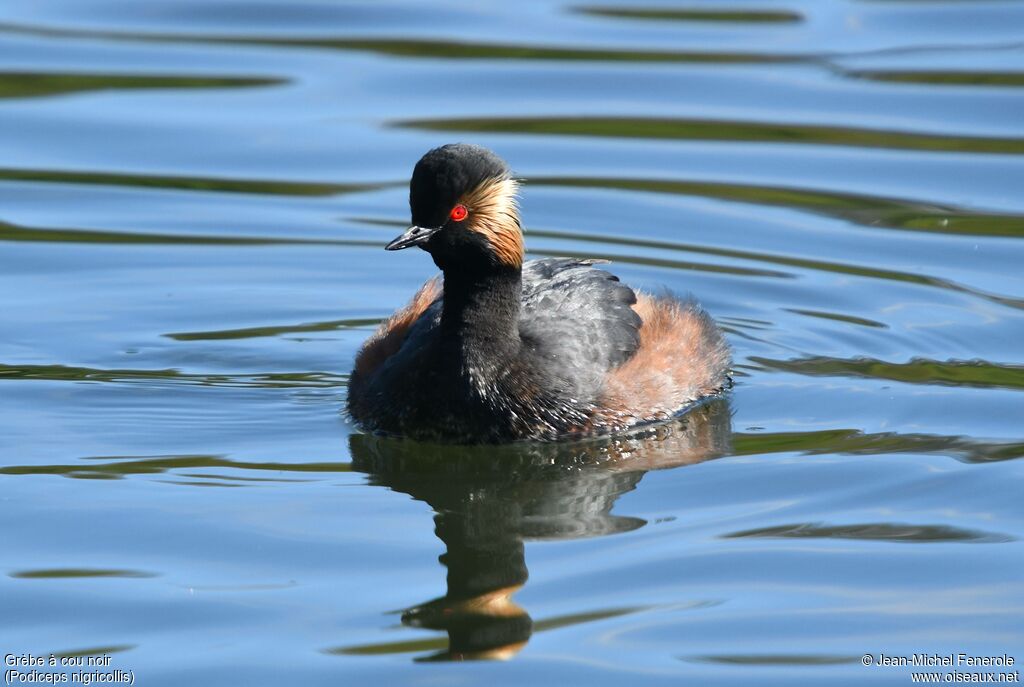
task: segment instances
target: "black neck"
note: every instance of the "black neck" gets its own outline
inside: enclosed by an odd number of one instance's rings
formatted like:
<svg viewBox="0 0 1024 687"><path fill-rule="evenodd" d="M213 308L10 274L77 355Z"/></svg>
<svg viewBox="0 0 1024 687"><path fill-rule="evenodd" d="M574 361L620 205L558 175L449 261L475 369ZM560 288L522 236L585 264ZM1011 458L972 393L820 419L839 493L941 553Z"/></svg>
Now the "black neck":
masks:
<svg viewBox="0 0 1024 687"><path fill-rule="evenodd" d="M444 270L444 298L441 325L442 337L454 353L461 356L465 362L476 363L490 362L489 367L519 350L519 337L518 323L521 303L521 268L517 266L491 266L487 270L469 271L458 269ZM479 360L465 360L473 357L481 356Z"/></svg>

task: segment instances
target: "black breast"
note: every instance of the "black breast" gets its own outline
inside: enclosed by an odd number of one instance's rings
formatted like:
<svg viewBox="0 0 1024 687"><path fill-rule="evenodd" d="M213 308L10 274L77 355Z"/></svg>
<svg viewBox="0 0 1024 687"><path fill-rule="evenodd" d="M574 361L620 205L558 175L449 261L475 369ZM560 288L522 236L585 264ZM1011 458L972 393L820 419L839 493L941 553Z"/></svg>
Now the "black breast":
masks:
<svg viewBox="0 0 1024 687"><path fill-rule="evenodd" d="M527 262L523 268L518 354L512 359L502 361L483 379L473 376L470 365L447 365L441 333L442 300L438 299L414 322L400 350L386 361L370 380L366 394L372 410L362 420L370 429L425 439L468 442L500 442L528 438L549 438L584 427L608 371L628 359L638 349L641 320L630 306L637 300L633 291L608 272L593 267L594 261L554 258ZM487 351L475 351L475 355L487 355Z"/></svg>

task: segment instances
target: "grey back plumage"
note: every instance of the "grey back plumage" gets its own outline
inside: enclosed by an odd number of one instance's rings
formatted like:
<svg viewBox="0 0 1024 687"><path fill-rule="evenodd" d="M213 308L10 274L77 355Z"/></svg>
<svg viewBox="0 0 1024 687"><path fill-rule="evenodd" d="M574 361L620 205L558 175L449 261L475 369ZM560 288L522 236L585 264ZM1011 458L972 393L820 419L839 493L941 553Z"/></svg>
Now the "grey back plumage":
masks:
<svg viewBox="0 0 1024 687"><path fill-rule="evenodd" d="M577 401L586 402L598 394L608 371L629 359L638 349L641 319L631 307L636 301L635 293L612 274L594 266L602 261L565 258L547 258L525 262L522 272L522 294L519 327L524 346L549 375L563 380L560 386L569 388ZM423 314L410 329L406 342L409 349L416 350L435 335L441 319L442 301L439 297Z"/></svg>
<svg viewBox="0 0 1024 687"><path fill-rule="evenodd" d="M616 276L592 266L598 261L563 258L551 258L527 262L522 269L522 308L519 321L520 333L525 345L535 351L563 379L569 381L578 400L589 400L598 393L609 370L629 359L638 348L641 319L631 307L637 300L633 290L620 282Z"/></svg>
<svg viewBox="0 0 1024 687"><path fill-rule="evenodd" d="M519 438L553 438L584 426L599 403L610 370L633 357L639 346L641 319L630 306L637 301L633 291L608 272L593 267L596 261L556 258L529 261L522 267L518 326L519 344L512 358L493 357L499 364L481 377L473 361L452 365L446 358L442 335L443 293L411 325L400 349L385 361L370 380L363 396L362 422L375 429L427 438L442 437L459 441L507 441Z"/></svg>

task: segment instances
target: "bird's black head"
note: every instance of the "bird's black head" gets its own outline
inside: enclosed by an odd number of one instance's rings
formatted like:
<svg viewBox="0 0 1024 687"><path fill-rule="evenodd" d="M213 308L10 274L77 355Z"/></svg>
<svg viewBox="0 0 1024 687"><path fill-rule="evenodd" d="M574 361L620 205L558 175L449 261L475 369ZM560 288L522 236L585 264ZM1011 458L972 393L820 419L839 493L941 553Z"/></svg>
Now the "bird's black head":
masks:
<svg viewBox="0 0 1024 687"><path fill-rule="evenodd" d="M390 251L417 245L430 253L441 269L469 263L521 266L523 254L522 239L516 203L517 185L504 161L492 152L480 146L459 143L442 146L426 153L415 166L410 186L410 204L413 226L387 246Z"/></svg>

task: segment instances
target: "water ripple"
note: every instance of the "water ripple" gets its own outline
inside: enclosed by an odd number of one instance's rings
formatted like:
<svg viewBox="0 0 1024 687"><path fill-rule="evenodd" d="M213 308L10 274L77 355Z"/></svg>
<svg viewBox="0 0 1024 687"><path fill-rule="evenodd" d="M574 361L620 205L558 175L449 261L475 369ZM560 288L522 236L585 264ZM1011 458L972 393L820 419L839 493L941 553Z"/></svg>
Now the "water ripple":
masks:
<svg viewBox="0 0 1024 687"><path fill-rule="evenodd" d="M940 385L973 388L990 388L1014 390L1024 390L1024 365L1002 365L983 360L960 360L938 361L921 358L916 358L904 363L895 363L868 358L840 359L823 356L815 356L790 360L775 360L754 356L748 360L769 369L811 376L832 376L890 380L910 384Z"/></svg>
<svg viewBox="0 0 1024 687"><path fill-rule="evenodd" d="M967 529L944 525L919 525L892 523L875 523L832 525L820 523L797 523L758 528L728 533L720 536L727 539L748 538L816 539L864 540L903 543L1004 543L1014 541L1014 537L1002 534Z"/></svg>
<svg viewBox="0 0 1024 687"><path fill-rule="evenodd" d="M777 122L615 117L531 117L416 119L395 121L394 126L419 130L470 133L488 133L652 139L657 140L740 141L764 143L805 144L926 151L1011 155L1024 153L1024 138L977 137L952 134L927 134L917 132Z"/></svg>
<svg viewBox="0 0 1024 687"><path fill-rule="evenodd" d="M103 369L57 365L0 365L0 380L34 380L119 383L140 383L147 384L160 383L220 387L245 387L278 389L305 388L326 388L343 387L347 382L347 375L324 372L288 372L245 374L192 374L173 369L154 370L136 369Z"/></svg>
<svg viewBox="0 0 1024 687"><path fill-rule="evenodd" d="M784 207L846 220L863 226L896 228L903 230L978 236L1024 236L1024 215L993 213L906 199L822 191L814 189L701 181L654 179L625 179L590 177L530 177L530 185L615 189L638 192L698 196L761 205Z"/></svg>
<svg viewBox="0 0 1024 687"><path fill-rule="evenodd" d="M794 23L803 21L803 16L798 12L786 10L738 9L716 9L693 8L681 9L661 7L603 6L581 6L574 9L579 12L596 16L659 21L711 22L768 24L779 23Z"/></svg>
<svg viewBox="0 0 1024 687"><path fill-rule="evenodd" d="M0 99L31 98L82 92L114 89L121 90L152 89L202 89L259 87L286 83L285 79L202 76L104 74L20 72L0 71Z"/></svg>

